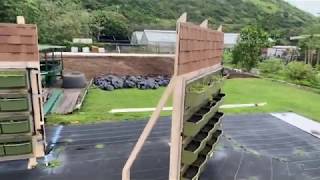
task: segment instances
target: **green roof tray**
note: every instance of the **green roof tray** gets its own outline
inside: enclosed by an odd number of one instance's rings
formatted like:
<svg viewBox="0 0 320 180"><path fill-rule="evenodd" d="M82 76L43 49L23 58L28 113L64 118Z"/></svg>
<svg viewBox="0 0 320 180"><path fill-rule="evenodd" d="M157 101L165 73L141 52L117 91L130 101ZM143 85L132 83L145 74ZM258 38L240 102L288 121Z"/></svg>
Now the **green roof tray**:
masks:
<svg viewBox="0 0 320 180"><path fill-rule="evenodd" d="M3 145L0 144L0 157L5 155L5 153Z"/></svg>
<svg viewBox="0 0 320 180"><path fill-rule="evenodd" d="M0 71L0 89L13 88L25 88L27 84L26 79L26 73L23 71Z"/></svg>

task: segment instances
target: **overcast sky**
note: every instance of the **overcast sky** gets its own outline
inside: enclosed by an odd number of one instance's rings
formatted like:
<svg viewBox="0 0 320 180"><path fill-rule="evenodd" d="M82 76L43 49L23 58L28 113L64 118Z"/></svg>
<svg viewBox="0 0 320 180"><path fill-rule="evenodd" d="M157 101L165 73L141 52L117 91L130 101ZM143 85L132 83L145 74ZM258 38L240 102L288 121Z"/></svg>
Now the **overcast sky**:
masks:
<svg viewBox="0 0 320 180"><path fill-rule="evenodd" d="M320 0L284 0L292 4L301 9L309 12L315 15L318 15L319 17L320 9Z"/></svg>

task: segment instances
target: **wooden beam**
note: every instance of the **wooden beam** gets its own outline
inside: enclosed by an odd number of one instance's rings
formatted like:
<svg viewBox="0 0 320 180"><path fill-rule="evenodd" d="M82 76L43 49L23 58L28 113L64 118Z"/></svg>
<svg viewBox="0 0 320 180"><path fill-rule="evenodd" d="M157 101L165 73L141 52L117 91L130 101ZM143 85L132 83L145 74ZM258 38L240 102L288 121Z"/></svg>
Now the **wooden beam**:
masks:
<svg viewBox="0 0 320 180"><path fill-rule="evenodd" d="M205 19L200 25L200 27L207 28L208 28L208 19Z"/></svg>
<svg viewBox="0 0 320 180"><path fill-rule="evenodd" d="M223 32L223 25L220 25L218 29L217 30L217 31L222 32Z"/></svg>
<svg viewBox="0 0 320 180"><path fill-rule="evenodd" d="M182 136L181 136L183 125L184 108L185 88L185 82L184 77L180 76L177 78L177 82L173 93L173 103L172 122L171 130L170 161L169 180L178 180L180 179L181 159L181 155L182 149L181 151L182 143Z"/></svg>
<svg viewBox="0 0 320 180"><path fill-rule="evenodd" d="M180 43L180 33L181 25L180 27L181 23L188 21L187 20L187 14L186 12L182 14L177 21L176 28L176 34L177 32L176 41L175 57L174 70L174 76L177 76L178 75L179 67L178 69L179 65L179 59Z"/></svg>
<svg viewBox="0 0 320 180"><path fill-rule="evenodd" d="M175 87L176 79L178 78L174 77L173 77L161 98L158 104L156 109L153 113L137 142L130 155L122 171L122 180L130 180L130 170L133 164L141 150L146 140L150 134L153 128L156 124L160 116L160 114L163 108L166 104L172 93Z"/></svg>
<svg viewBox="0 0 320 180"><path fill-rule="evenodd" d="M16 18L17 24L25 24L25 18L22 16L17 16Z"/></svg>

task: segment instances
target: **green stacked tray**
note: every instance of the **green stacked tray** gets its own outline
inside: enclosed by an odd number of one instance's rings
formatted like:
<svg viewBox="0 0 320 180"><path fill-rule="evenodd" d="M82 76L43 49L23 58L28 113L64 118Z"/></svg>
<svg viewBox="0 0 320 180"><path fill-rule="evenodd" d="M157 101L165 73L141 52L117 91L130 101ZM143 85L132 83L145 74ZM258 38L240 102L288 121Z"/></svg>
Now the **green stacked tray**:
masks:
<svg viewBox="0 0 320 180"><path fill-rule="evenodd" d="M186 95L185 102L186 106L191 108L195 108L199 107L208 102L218 93L222 86L224 82L225 78L223 78L219 75L215 75L213 79L212 77L209 81L201 80L206 82L198 83L193 83L189 85L186 89L187 97Z"/></svg>
<svg viewBox="0 0 320 180"><path fill-rule="evenodd" d="M0 144L0 157L5 155L5 153L3 145Z"/></svg>
<svg viewBox="0 0 320 180"><path fill-rule="evenodd" d="M0 71L0 89L15 88L22 88L26 87L26 75L25 71Z"/></svg>
<svg viewBox="0 0 320 180"><path fill-rule="evenodd" d="M30 132L30 120L28 116L19 116L11 115L13 116L0 117L0 134L13 134L26 133Z"/></svg>
<svg viewBox="0 0 320 180"><path fill-rule="evenodd" d="M12 142L5 144L4 145L5 152L5 156L24 155L32 153L32 143L29 141L25 141L23 142Z"/></svg>
<svg viewBox="0 0 320 180"><path fill-rule="evenodd" d="M26 69L0 69L0 156L4 158L9 157L15 159L15 156L26 155L30 155L33 151L32 138L31 131L32 123L30 113L31 108L30 107L30 96L29 92L28 75Z"/></svg>
<svg viewBox="0 0 320 180"><path fill-rule="evenodd" d="M223 117L223 113L218 112L210 120L192 140L189 144L188 143L182 152L182 158L181 162L184 164L190 165L195 162L198 157L200 152L204 149L207 143L212 137L212 136L217 129L220 125L222 117Z"/></svg>
<svg viewBox="0 0 320 180"><path fill-rule="evenodd" d="M194 163L190 165L186 168L185 172L182 172L182 180L198 180L200 175L204 170L205 167L207 163L211 157L215 146L218 142L222 134L222 132L221 130L217 130L212 136L210 139L207 143L205 147L200 153L198 157L194 162Z"/></svg>
<svg viewBox="0 0 320 180"><path fill-rule="evenodd" d="M23 111L27 111L29 106L28 97L25 95L23 95L12 97L11 98L9 94L8 97L0 97L0 112L12 112Z"/></svg>

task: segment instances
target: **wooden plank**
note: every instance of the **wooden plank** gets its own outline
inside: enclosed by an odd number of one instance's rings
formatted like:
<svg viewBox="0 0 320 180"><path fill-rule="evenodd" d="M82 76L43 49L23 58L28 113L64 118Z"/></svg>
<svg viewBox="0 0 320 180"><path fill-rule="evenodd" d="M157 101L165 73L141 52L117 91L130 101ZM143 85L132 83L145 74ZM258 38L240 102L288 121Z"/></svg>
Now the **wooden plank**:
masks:
<svg viewBox="0 0 320 180"><path fill-rule="evenodd" d="M9 35L1 35L0 33L0 44L16 44L20 45L18 44L25 45L36 45L38 43L37 40L36 36L25 36Z"/></svg>
<svg viewBox="0 0 320 180"><path fill-rule="evenodd" d="M0 44L0 53L27 53L25 54L33 53L39 50L38 49L36 46L32 45L22 45L6 44Z"/></svg>
<svg viewBox="0 0 320 180"><path fill-rule="evenodd" d="M169 180L179 180L180 178L181 159L182 145L182 136L181 136L183 125L184 108L185 86L185 82L184 78L180 76L177 79L173 94L173 105L172 120L171 133L170 154L170 163Z"/></svg>
<svg viewBox="0 0 320 180"><path fill-rule="evenodd" d="M8 35L25 36L34 36L37 32L36 33L37 29L36 26L17 25L14 26L0 25L0 35Z"/></svg>
<svg viewBox="0 0 320 180"><path fill-rule="evenodd" d="M39 57L38 53L0 53L0 61L39 61Z"/></svg>
<svg viewBox="0 0 320 180"><path fill-rule="evenodd" d="M176 48L175 52L176 56L175 57L174 72L174 76L178 74L178 70L179 64L178 65L179 60L180 44L180 38L181 34L180 36L181 31L180 33L181 24L182 22L186 22L187 20L187 13L185 13L180 16L180 17L177 21L177 28L176 32L178 33L176 37Z"/></svg>
<svg viewBox="0 0 320 180"><path fill-rule="evenodd" d="M17 24L27 24L25 22L25 18L22 16L17 16L17 19L16 17Z"/></svg>
<svg viewBox="0 0 320 180"><path fill-rule="evenodd" d="M174 88L175 88L176 78L177 77L173 77L170 82L168 86L162 96L158 104L156 109L152 114L140 137L139 138L128 159L123 169L122 174L122 180L130 180L130 170L134 162L141 150L144 144L158 120L160 116L160 114L163 108L166 104L171 95Z"/></svg>

